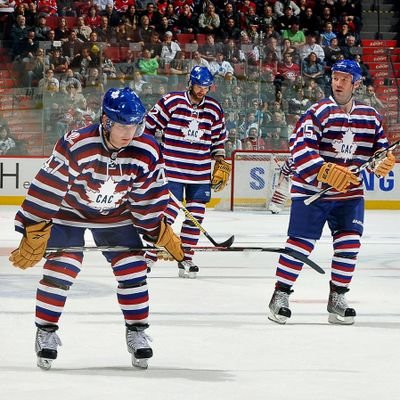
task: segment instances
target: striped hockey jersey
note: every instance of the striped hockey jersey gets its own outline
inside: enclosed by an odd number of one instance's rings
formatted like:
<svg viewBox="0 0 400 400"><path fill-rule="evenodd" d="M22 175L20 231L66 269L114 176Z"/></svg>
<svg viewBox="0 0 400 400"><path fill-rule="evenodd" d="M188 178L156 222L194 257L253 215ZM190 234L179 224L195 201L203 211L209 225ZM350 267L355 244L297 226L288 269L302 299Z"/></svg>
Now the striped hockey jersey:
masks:
<svg viewBox="0 0 400 400"><path fill-rule="evenodd" d="M215 155L225 155L224 144L226 136L224 113L219 103L207 95L200 104L196 105L191 103L188 92L172 92L162 97L149 112L146 119L145 132L155 136L161 136L162 151L165 161L168 179L175 182L203 184L210 182L211 170L211 158Z"/></svg>
<svg viewBox="0 0 400 400"><path fill-rule="evenodd" d="M44 220L50 220L63 225L97 228L114 227L133 224L143 233L153 233L158 226L168 202L169 196L165 177L164 164L159 145L153 137L144 134L133 139L129 146L114 152L107 149L104 143L100 125L95 124L68 133L56 143L53 153L40 170L31 184L26 197L15 219L16 230L23 232L25 226Z"/></svg>
<svg viewBox="0 0 400 400"><path fill-rule="evenodd" d="M328 97L311 106L302 116L297 123L289 143L294 165L295 172L292 179L292 198L309 196L329 186L321 183L317 179L317 175L324 162L332 162L347 167L359 167L364 163L378 150L388 147L388 143L382 125L382 116L373 108L357 101L353 101L353 106L349 114L345 113L336 103L333 97ZM340 193L333 189L326 193L320 200L332 200L358 198L364 195L363 185L351 186L346 193Z"/></svg>

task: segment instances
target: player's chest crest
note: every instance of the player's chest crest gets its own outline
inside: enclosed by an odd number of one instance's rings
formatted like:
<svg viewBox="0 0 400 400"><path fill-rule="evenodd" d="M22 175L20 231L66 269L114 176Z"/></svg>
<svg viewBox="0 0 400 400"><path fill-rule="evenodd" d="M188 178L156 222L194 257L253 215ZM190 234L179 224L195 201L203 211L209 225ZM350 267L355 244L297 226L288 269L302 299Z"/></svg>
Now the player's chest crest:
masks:
<svg viewBox="0 0 400 400"><path fill-rule="evenodd" d="M184 138L186 141L195 142L200 142L201 138L204 134L204 130L200 129L199 122L197 119L193 119L189 122L188 126L183 128L182 131Z"/></svg>
<svg viewBox="0 0 400 400"><path fill-rule="evenodd" d="M336 139L332 141L332 146L336 152L336 158L341 158L345 160L352 159L355 152L357 148L357 144L354 140L355 134L348 127L343 135L342 139Z"/></svg>
<svg viewBox="0 0 400 400"><path fill-rule="evenodd" d="M93 190L89 189L87 191L88 203L89 207L102 211L114 209L118 207L120 203L126 192L117 191L117 182L114 182L110 176L107 181L101 184L97 190Z"/></svg>

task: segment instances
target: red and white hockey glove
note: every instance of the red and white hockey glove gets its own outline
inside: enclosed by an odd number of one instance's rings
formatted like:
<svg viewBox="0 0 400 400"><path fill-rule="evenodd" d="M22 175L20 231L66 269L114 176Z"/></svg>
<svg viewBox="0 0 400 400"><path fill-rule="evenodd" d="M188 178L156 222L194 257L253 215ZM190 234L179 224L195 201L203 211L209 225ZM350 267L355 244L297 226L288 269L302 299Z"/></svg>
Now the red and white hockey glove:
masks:
<svg viewBox="0 0 400 400"><path fill-rule="evenodd" d="M215 161L214 169L213 171L211 183L211 188L216 192L221 191L227 184L230 176L231 170L232 169L231 164L222 159Z"/></svg>

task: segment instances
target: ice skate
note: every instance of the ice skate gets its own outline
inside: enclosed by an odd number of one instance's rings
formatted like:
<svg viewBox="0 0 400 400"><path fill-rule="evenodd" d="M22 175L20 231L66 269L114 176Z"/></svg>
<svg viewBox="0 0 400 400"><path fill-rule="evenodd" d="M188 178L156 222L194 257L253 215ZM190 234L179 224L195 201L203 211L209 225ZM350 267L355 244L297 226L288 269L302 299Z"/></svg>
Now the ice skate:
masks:
<svg viewBox="0 0 400 400"><path fill-rule="evenodd" d="M153 352L148 342L152 340L144 331L141 327L134 326L130 326L126 328L126 339L128 351L132 356L132 365L137 368L146 369L148 368L148 359L153 356Z"/></svg>
<svg viewBox="0 0 400 400"><path fill-rule="evenodd" d="M329 312L328 322L333 324L337 324L348 325L354 324L354 318L356 315L356 311L352 308L348 307L345 295L349 290L348 288L344 287L337 286L330 282L330 293L327 307L327 311Z"/></svg>
<svg viewBox="0 0 400 400"><path fill-rule="evenodd" d="M56 332L55 332L59 327L48 327L46 328L38 328L37 330L35 344L35 349L37 356L37 366L45 370L50 370L52 363L57 357L57 348L62 345L61 341Z"/></svg>
<svg viewBox="0 0 400 400"><path fill-rule="evenodd" d="M289 308L289 296L292 290L279 288L274 291L273 295L269 304L270 313L268 319L279 324L286 324L287 319L291 317L291 311Z"/></svg>
<svg viewBox="0 0 400 400"><path fill-rule="evenodd" d="M199 271L199 267L194 264L192 260L185 260L183 261L178 263L178 265L179 277L184 278L195 279Z"/></svg>

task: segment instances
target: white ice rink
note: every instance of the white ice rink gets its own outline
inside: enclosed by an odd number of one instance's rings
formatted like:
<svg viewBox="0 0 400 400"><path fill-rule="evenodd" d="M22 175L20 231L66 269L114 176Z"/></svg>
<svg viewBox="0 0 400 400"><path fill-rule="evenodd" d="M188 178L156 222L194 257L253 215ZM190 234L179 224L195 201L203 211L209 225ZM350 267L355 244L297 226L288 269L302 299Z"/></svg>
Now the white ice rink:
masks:
<svg viewBox="0 0 400 400"><path fill-rule="evenodd" d="M400 239L400 211L367 211L364 236L357 270L347 299L357 311L356 325L350 326L335 326L328 324L326 308L328 290L331 243L329 233L325 233L311 257L325 269L326 275L321 275L305 266L291 296L292 317L284 327L267 320L267 305L273 292L275 266L278 256L274 253L198 253L195 260L201 269L197 280L178 279L176 263L159 262L149 277L151 316L149 333L153 339L154 357L149 361L149 370L137 370L130 366L130 356L126 350L123 318L116 301L114 276L100 253L86 253L83 269L69 296L60 324L59 334L63 344L50 372L37 369L34 351L34 312L36 283L41 275L41 266L24 271L13 268L8 261L8 252L19 243L20 236L13 231L13 218L16 208L3 206L0 210L0 398L4 400L104 400L339 400L394 400L400 398ZM203 225L212 236L221 241L235 233L237 245L284 246L288 215L273 215L257 212L220 212L210 210ZM201 244L208 245L207 239L202 237Z"/></svg>

